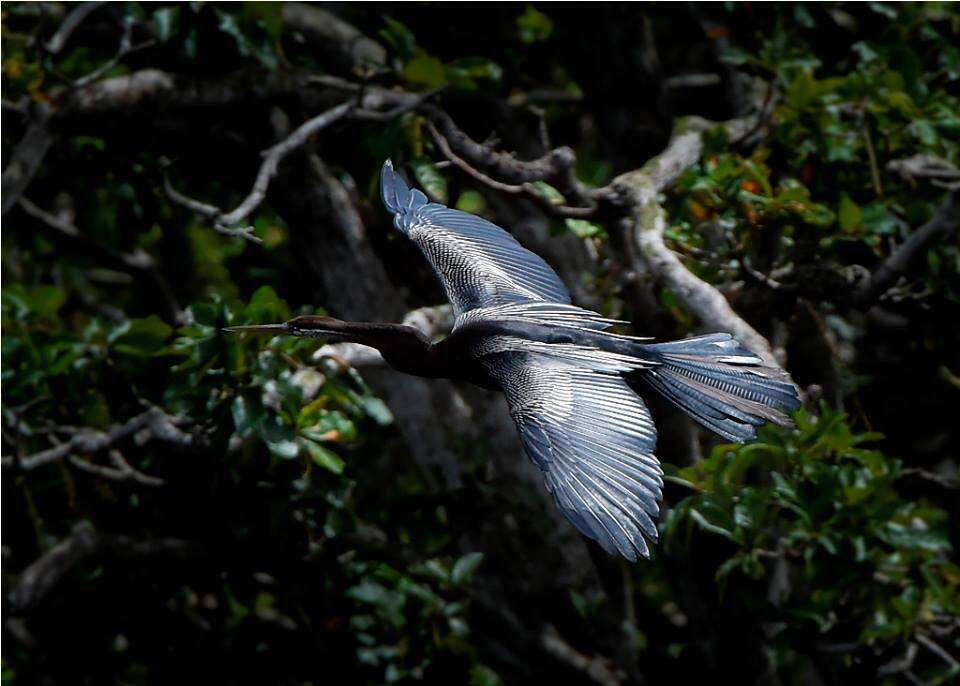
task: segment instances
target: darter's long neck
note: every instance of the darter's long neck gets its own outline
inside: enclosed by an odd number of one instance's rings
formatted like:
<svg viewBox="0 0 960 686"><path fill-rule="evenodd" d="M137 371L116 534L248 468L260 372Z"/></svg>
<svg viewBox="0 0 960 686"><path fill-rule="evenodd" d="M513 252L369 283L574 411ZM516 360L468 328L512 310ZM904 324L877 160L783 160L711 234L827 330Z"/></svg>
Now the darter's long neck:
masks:
<svg viewBox="0 0 960 686"><path fill-rule="evenodd" d="M234 331L273 332L312 338L325 338L339 342L350 342L369 346L378 350L390 366L400 371L420 376L436 377L443 376L445 371L426 336L416 328L400 324L384 323L350 322L322 316L301 316L282 324L260 325L230 327Z"/></svg>

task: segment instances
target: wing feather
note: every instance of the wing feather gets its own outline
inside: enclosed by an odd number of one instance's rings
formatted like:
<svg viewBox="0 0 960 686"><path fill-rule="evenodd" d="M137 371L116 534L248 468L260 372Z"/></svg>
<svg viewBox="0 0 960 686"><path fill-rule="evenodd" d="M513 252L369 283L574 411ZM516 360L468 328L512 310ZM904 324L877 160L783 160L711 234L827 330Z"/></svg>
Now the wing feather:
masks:
<svg viewBox="0 0 960 686"><path fill-rule="evenodd" d="M630 561L649 556L648 542L657 540L655 518L659 512L658 502L662 494L662 469L653 454L656 440L655 426L643 402L629 387L619 373L581 366L566 358L541 353L499 350L482 358L489 372L501 383L528 456L543 473L545 485L568 520L585 535L597 541L608 552L621 554Z"/></svg>
<svg viewBox="0 0 960 686"><path fill-rule="evenodd" d="M394 213L394 225L420 248L436 273L457 316L476 308L531 301L570 303L570 295L557 274L536 254L522 247L514 237L501 228L482 218L435 203L429 203L420 191L409 189L388 161L384 166L381 181L381 191L385 206Z"/></svg>

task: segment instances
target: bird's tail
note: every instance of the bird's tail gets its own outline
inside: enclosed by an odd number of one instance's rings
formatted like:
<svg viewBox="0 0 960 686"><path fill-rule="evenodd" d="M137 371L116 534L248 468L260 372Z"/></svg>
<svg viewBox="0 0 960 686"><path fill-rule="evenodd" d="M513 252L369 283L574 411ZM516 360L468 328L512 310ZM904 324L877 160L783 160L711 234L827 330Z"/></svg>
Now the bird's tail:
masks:
<svg viewBox="0 0 960 686"><path fill-rule="evenodd" d="M765 366L760 358L727 334L712 334L673 342L654 344L639 344L643 357L656 364L648 368L634 372L630 377L657 391L701 424L729 440L741 442L755 437L755 427L768 421L787 426L793 425L786 413L797 409L801 406L797 389L785 371L780 368Z"/></svg>
<svg viewBox="0 0 960 686"><path fill-rule="evenodd" d="M380 188L383 204L398 218L402 218L412 211L426 204L429 200L421 191L409 188L401 175L394 170L391 160L387 159L382 168ZM402 228L398 223L398 228Z"/></svg>

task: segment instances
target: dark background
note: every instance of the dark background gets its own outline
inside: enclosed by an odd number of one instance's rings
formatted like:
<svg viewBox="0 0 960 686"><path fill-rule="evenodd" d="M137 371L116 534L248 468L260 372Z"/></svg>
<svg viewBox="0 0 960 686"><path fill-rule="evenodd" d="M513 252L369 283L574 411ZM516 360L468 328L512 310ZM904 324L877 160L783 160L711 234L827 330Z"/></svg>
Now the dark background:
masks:
<svg viewBox="0 0 960 686"><path fill-rule="evenodd" d="M655 683L706 679L766 684L945 683L960 675L956 543L960 296L957 191L960 148L960 15L953 4L607 4L3 3L3 683L417 683ZM607 556L563 521L521 450L501 396L463 385L409 378L321 346L319 342L227 336L220 327L322 312L353 320L400 321L411 309L441 305L444 296L418 251L393 230L375 190L385 157L436 199L497 221L556 267L580 305L633 321L635 333L669 339L713 329L636 245L629 207L599 192L621 174L642 168L692 125L702 132L702 148L656 198L667 214L666 244L689 271L717 289L766 340L805 393L796 429L764 429L753 445L726 447L653 398L667 483L654 559L632 565ZM248 215L218 231L217 218L250 194L265 152L305 122L345 101L358 108L295 144ZM432 121L471 167L516 188L522 163L570 146L577 180L546 173L535 186L507 193L450 163L428 129ZM569 221L544 198L560 191L566 206L597 206L585 220Z"/></svg>

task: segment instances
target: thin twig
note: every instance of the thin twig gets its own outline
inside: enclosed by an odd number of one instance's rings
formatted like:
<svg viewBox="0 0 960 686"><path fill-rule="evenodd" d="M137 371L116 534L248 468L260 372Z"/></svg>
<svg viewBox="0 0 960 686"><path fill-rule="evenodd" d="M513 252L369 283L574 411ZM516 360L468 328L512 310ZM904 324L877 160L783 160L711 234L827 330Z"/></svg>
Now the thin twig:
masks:
<svg viewBox="0 0 960 686"><path fill-rule="evenodd" d="M939 657L945 662L954 670L960 669L960 661L949 653L942 647L924 634L918 632L916 635L916 640Z"/></svg>
<svg viewBox="0 0 960 686"><path fill-rule="evenodd" d="M192 198L176 190L166 175L164 181L164 189L167 196L171 201L184 207L209 220L213 228L216 232L226 236L242 238L256 244L262 243L262 240L253 233L255 227L251 226L232 228L224 226L217 221L222 211L217 207L208 203Z"/></svg>
<svg viewBox="0 0 960 686"><path fill-rule="evenodd" d="M271 180L276 174L280 162L293 151L304 145L311 136L351 112L355 106L351 101L336 106L308 120L296 129L285 139L263 153L264 157L251 192L236 208L220 217L218 223L224 226L232 226L244 220L264 199Z"/></svg>
<svg viewBox="0 0 960 686"><path fill-rule="evenodd" d="M870 304L878 299L925 254L926 249L938 240L945 238L957 231L960 226L960 190L955 190L950 192L934 213L932 218L908 237L858 288L854 295L854 302L863 305Z"/></svg>
<svg viewBox="0 0 960 686"><path fill-rule="evenodd" d="M876 196L879 198L883 198L883 191L877 159L870 131L869 121L865 117L863 132L870 168L872 182Z"/></svg>
<svg viewBox="0 0 960 686"><path fill-rule="evenodd" d="M587 656L568 643L552 625L547 625L541 636L541 644L546 652L558 660L582 673L593 682L601 686L618 686L624 682L626 676L612 664L610 660L602 656Z"/></svg>
<svg viewBox="0 0 960 686"><path fill-rule="evenodd" d="M548 212L557 216L575 218L583 218L593 216L597 210L597 206L585 207L574 207L552 203L531 184L527 182L515 185L503 183L492 178L481 172L453 151L445 137L439 132L431 121L427 120L426 125L442 154L454 165L473 178L494 190L513 195L522 195L535 202Z"/></svg>
<svg viewBox="0 0 960 686"><path fill-rule="evenodd" d="M234 226L247 218L264 200L271 181L276 174L281 161L293 151L303 146L312 135L350 113L356 107L354 102L344 102L306 121L283 140L262 153L264 157L259 169L251 191L235 209L225 213L217 206L188 197L174 189L169 179L165 179L165 190L171 200L197 213L209 220L216 231L225 235L243 238L257 244L263 241L253 234L254 226L238 227Z"/></svg>
<svg viewBox="0 0 960 686"><path fill-rule="evenodd" d="M151 38L136 45L132 44L132 33L133 23L125 20L124 29L117 52L111 59L89 73L77 79L73 83L74 88L82 88L88 84L98 80L119 64L127 56L141 50L151 47L157 42Z"/></svg>
<svg viewBox="0 0 960 686"><path fill-rule="evenodd" d="M62 49L74 31L93 11L106 4L106 2L97 1L77 4L74 8L66 17L56 32L45 45L46 50L53 55L58 54Z"/></svg>
<svg viewBox="0 0 960 686"><path fill-rule="evenodd" d="M413 96L383 112L365 107L354 110L350 117L355 119L382 122L388 122L417 109L424 103L443 90L443 88L437 88L430 91ZM370 98L361 97L359 98L361 105L372 103Z"/></svg>
<svg viewBox="0 0 960 686"><path fill-rule="evenodd" d="M109 450L108 455L116 467L111 467L90 462L76 456L71 455L67 459L70 464L79 469L96 475L102 478L114 481L124 481L131 480L144 485L154 487L164 485L165 481L163 479L145 474L128 463L119 450Z"/></svg>
<svg viewBox="0 0 960 686"><path fill-rule="evenodd" d="M960 484L955 479L920 468L905 468L899 472L898 478L913 476L938 485L944 488L953 490L960 488Z"/></svg>

